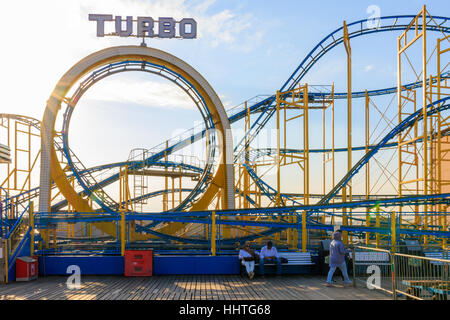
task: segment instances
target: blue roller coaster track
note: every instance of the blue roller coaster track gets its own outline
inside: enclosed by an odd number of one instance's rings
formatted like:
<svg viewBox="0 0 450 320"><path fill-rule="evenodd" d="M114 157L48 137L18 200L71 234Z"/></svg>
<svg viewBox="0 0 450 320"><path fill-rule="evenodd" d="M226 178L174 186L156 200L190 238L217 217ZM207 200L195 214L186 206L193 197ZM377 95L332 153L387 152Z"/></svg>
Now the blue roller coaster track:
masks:
<svg viewBox="0 0 450 320"><path fill-rule="evenodd" d="M316 205L304 206L283 195L283 201L292 201L293 206L287 206L280 208L250 209L230 212L225 210L221 214L255 213L274 214L294 213L303 210L313 213L322 210L370 207L376 204L383 206L399 206L426 203L449 203L450 194L423 196L411 196L393 199L382 199L339 204L330 202L339 192L379 150L396 146L396 143L388 143L396 136L423 118L422 109L405 119L377 143L369 148L369 152L365 154L345 176ZM301 62L284 84L280 87L281 92L293 89L307 74L315 64L329 52L343 42L343 28L340 27L321 40ZM248 107L251 113L260 113L248 132L240 141L235 148L235 160L239 159L250 144L272 117L275 111L273 105L276 96L272 95ZM410 15L380 17L381 26L376 29L366 27L367 20L361 20L348 24L350 39L367 35L403 31L409 26L411 21L416 16ZM91 195L93 191L101 189L117 180L120 176L116 173L99 182L89 181L86 177L92 172L116 168L124 163L110 164L88 169L75 166L82 161L68 161L72 171L86 194ZM206 189L206 177L203 182L195 189L192 195L174 212L157 215L138 215L130 213L128 219L149 219L157 221L176 221L190 223L200 222L204 223L207 218L208 212L204 212L205 218L198 220L188 219L185 212L178 211L188 208L190 201ZM163 149L144 160L131 163L130 169L137 169L159 164L163 158L207 136L207 130L205 129L183 140L177 142L167 148ZM155 223L146 226L136 225L136 231L152 234L168 241L206 244L206 240L184 238L165 234L151 229ZM253 240L263 235L269 235L279 232L290 224L282 220L283 228L275 224L265 224L269 229L257 235L234 239L223 239L224 244L239 241ZM437 24L427 26L427 31L439 32L449 34L448 17L428 16L427 19L433 19ZM449 110L448 97L431 103L427 108L429 115ZM252 178L270 199L274 195L274 189L257 176L250 168L246 167ZM391 94L397 91L396 87L367 91L368 96L375 96ZM68 147L66 135L62 145L56 144L58 150L63 151L68 159L75 155ZM248 109L243 109L229 116L229 122L233 123L245 117ZM110 201L107 205L100 200L99 205L107 212L113 214L117 203ZM94 72L87 81L98 81L100 73L115 66L111 65ZM331 227L309 219L311 223L310 228L327 230ZM329 94L312 92L311 96L315 100L325 99ZM404 86L409 89L417 88L422 86L422 82L416 82ZM347 93L334 93L334 99L347 99ZM352 98L359 98L365 96L366 92L352 92ZM218 224L238 224L243 222L221 220ZM59 210L66 204L61 202L54 206L52 210ZM210 170L200 169L204 174L204 178L210 174ZM450 77L448 72L440 76L444 79ZM148 197L160 194L167 191L158 191ZM202 113L207 122L210 117ZM316 152L327 152L319 148ZM195 171L199 168L188 168ZM45 222L44 215L41 222ZM357 229L347 227L353 231ZM127 60L125 63L134 63ZM62 130L65 135L68 131ZM291 149L283 152L292 152ZM67 128L68 122L63 127Z"/></svg>

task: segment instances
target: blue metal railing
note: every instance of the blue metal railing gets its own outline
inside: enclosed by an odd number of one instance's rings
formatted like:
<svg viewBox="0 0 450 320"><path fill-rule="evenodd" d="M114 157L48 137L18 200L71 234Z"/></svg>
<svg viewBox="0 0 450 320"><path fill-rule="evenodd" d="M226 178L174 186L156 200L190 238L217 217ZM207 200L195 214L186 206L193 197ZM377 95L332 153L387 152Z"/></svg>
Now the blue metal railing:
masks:
<svg viewBox="0 0 450 320"><path fill-rule="evenodd" d="M6 237L8 240L11 236L13 234L23 221L24 214L29 210L31 202L25 208L16 221L10 229L8 233L7 232Z"/></svg>

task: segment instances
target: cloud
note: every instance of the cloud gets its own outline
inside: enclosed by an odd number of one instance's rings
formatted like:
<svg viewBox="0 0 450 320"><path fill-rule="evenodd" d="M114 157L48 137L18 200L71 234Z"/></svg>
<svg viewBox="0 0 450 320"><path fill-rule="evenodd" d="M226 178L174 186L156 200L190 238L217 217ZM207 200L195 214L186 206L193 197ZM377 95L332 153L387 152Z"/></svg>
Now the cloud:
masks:
<svg viewBox="0 0 450 320"><path fill-rule="evenodd" d="M197 110L196 105L185 92L172 83L149 80L129 79L128 77L125 82L122 78L110 78L99 82L86 93L83 99L90 101L97 101L139 105L143 107L181 109Z"/></svg>
<svg viewBox="0 0 450 320"><path fill-rule="evenodd" d="M364 71L366 72L370 72L369 71L373 70L374 66L372 65L367 65L364 67Z"/></svg>

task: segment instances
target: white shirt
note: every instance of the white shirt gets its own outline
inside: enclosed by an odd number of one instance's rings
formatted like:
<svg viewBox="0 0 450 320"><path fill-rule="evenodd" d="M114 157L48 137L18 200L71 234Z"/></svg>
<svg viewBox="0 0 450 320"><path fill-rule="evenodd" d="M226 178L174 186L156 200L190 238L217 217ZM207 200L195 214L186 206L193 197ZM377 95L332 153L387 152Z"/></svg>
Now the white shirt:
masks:
<svg viewBox="0 0 450 320"><path fill-rule="evenodd" d="M266 247L268 246L265 246L261 249L260 258L269 257L274 257L278 258L278 253L276 248L272 246L270 250Z"/></svg>
<svg viewBox="0 0 450 320"><path fill-rule="evenodd" d="M250 253L242 249L239 252L239 259L247 258L249 257L253 257ZM255 251L255 255L256 254L259 252Z"/></svg>

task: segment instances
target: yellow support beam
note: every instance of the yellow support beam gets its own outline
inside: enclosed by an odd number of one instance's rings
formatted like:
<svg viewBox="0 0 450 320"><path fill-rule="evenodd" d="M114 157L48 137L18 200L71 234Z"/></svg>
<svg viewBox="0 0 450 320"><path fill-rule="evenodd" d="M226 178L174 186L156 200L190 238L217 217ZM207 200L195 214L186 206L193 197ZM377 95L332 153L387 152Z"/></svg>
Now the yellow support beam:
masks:
<svg viewBox="0 0 450 320"><path fill-rule="evenodd" d="M352 167L352 58L350 40L347 25L345 20L343 30L344 34L344 38L343 40L347 55L347 172L351 171ZM352 203L352 181L350 180L347 185L348 193L348 201ZM348 244L348 231L343 234L344 238L344 243ZM345 222L344 226L348 224L347 217L345 217ZM349 209L349 214L351 218L352 213L352 209ZM350 242L352 242L352 236L350 236ZM352 224L352 220L350 218L350 224Z"/></svg>
<svg viewBox="0 0 450 320"><path fill-rule="evenodd" d="M369 144L370 131L369 120L370 98L368 94L367 90L365 90L365 149L366 155L369 151ZM369 160L365 166L365 197L366 201L369 200L370 188L370 171ZM370 227L370 211L368 207L366 210L366 227ZM365 241L366 245L370 245L370 233L366 231Z"/></svg>
<svg viewBox="0 0 450 320"><path fill-rule="evenodd" d="M303 211L302 214L302 252L306 252L307 250L307 241L308 237L307 232L307 226L306 211Z"/></svg>
<svg viewBox="0 0 450 320"><path fill-rule="evenodd" d="M378 204L376 207L376 227L377 229L380 228L380 209ZM379 248L380 246L380 234L378 231L376 234L376 248Z"/></svg>
<svg viewBox="0 0 450 320"><path fill-rule="evenodd" d="M211 254L212 256L216 256L216 215L215 211L213 211L211 217L212 222L211 223Z"/></svg>
<svg viewBox="0 0 450 320"><path fill-rule="evenodd" d="M34 254L34 239L35 241L34 232L34 203L32 202L30 202L29 213L29 224L31 229L30 234L30 255L33 256Z"/></svg>
<svg viewBox="0 0 450 320"><path fill-rule="evenodd" d="M126 229L125 217L125 213L123 210L119 213L121 214L120 233L121 251L121 255L124 256L125 254L125 253Z"/></svg>
<svg viewBox="0 0 450 320"><path fill-rule="evenodd" d="M396 248L397 232L396 214L395 212L391 212L391 248L391 252L394 253L396 252Z"/></svg>

